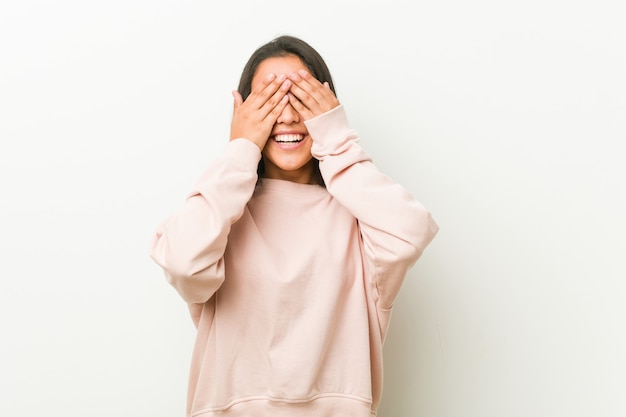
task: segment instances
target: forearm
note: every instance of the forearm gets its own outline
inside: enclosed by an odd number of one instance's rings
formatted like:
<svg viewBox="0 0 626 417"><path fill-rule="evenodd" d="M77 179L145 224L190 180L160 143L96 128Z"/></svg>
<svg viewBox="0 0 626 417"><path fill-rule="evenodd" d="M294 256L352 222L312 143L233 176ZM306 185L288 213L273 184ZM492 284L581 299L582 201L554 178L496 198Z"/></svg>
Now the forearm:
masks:
<svg viewBox="0 0 626 417"><path fill-rule="evenodd" d="M406 189L395 182L376 167L369 156L358 143L358 133L349 127L343 107L337 107L331 111L306 122L314 141L312 153L320 162L320 170L330 193L358 219L363 239L365 253L374 271L375 279L384 279L384 282L377 282L377 287L382 290L380 302L382 307L389 307L398 290L405 273L421 255L438 231L438 227L431 215Z"/></svg>
<svg viewBox="0 0 626 417"><path fill-rule="evenodd" d="M151 256L163 269L168 280L188 303L204 303L219 287L224 279L224 270L222 260L231 226L242 214L246 204L253 193L257 178L256 168L261 155L257 146L244 139L229 142L223 155L212 163L200 179L184 205L160 226L154 236L151 248Z"/></svg>

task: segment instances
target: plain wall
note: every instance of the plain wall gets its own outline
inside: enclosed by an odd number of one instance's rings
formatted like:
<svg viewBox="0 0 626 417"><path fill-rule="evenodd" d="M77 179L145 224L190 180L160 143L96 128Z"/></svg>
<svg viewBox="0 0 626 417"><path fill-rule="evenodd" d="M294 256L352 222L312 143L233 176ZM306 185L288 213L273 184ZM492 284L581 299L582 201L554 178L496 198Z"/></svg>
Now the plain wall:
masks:
<svg viewBox="0 0 626 417"><path fill-rule="evenodd" d="M380 168L409 189L434 215L442 230L408 276L397 301L385 349L385 391L380 417L614 417L626 415L626 263L626 170L624 144L626 138L625 27L620 1L395 1L239 2L116 0L107 1L4 1L0 7L0 246L2 281L0 293L0 416L184 416L187 374L194 332L184 304L147 254L155 226L180 204L209 160L219 154L228 137L232 99L243 64L254 49L278 34L292 34L306 39L326 58L353 127Z"/></svg>

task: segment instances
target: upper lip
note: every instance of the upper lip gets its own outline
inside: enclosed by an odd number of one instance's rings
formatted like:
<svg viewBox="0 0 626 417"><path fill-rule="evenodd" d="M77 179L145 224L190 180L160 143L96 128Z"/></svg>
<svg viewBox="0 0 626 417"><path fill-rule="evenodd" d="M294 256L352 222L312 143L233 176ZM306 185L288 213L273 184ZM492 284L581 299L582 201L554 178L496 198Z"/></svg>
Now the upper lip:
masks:
<svg viewBox="0 0 626 417"><path fill-rule="evenodd" d="M301 131L280 131L276 132L272 132L272 136L285 135L301 135L306 136L306 133Z"/></svg>

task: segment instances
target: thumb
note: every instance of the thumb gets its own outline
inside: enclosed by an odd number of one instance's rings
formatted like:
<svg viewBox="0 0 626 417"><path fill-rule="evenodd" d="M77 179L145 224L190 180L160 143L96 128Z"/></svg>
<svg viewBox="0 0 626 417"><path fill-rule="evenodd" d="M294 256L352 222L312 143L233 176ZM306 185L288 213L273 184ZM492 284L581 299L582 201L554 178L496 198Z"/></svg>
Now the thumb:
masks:
<svg viewBox="0 0 626 417"><path fill-rule="evenodd" d="M234 110L236 110L242 103L243 105L243 99L241 95L237 90L233 90L232 93L234 100Z"/></svg>

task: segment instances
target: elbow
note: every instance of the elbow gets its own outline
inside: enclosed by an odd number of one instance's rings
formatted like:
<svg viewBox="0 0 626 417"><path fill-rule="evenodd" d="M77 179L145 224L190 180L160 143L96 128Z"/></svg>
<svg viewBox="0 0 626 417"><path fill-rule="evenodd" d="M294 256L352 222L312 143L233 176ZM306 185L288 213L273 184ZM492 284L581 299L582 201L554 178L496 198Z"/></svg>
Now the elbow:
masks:
<svg viewBox="0 0 626 417"><path fill-rule="evenodd" d="M214 277L209 278L198 276L173 276L166 272L166 276L169 282L176 290L186 303L191 304L203 304L211 298L219 288L223 282L223 278Z"/></svg>
<svg viewBox="0 0 626 417"><path fill-rule="evenodd" d="M201 262L200 259L194 258L187 259L180 256L167 256L165 251L153 250L151 254L152 259L161 267L169 284L174 287L185 302L200 304L206 302L219 288L224 280L222 260L207 266L205 262Z"/></svg>
<svg viewBox="0 0 626 417"><path fill-rule="evenodd" d="M382 239L372 245L369 249L377 261L378 265L394 265L405 271L412 267L421 256L438 232L439 228L437 224L430 213L418 204L417 209L403 215L403 221L396 224L396 227L392 230L387 232L389 239Z"/></svg>
<svg viewBox="0 0 626 417"><path fill-rule="evenodd" d="M412 264L418 260L429 244L433 241L439 230L439 226L429 211L422 207L415 217L411 227L411 236L410 243L412 248L411 253L406 253L407 257L411 258L410 263Z"/></svg>

